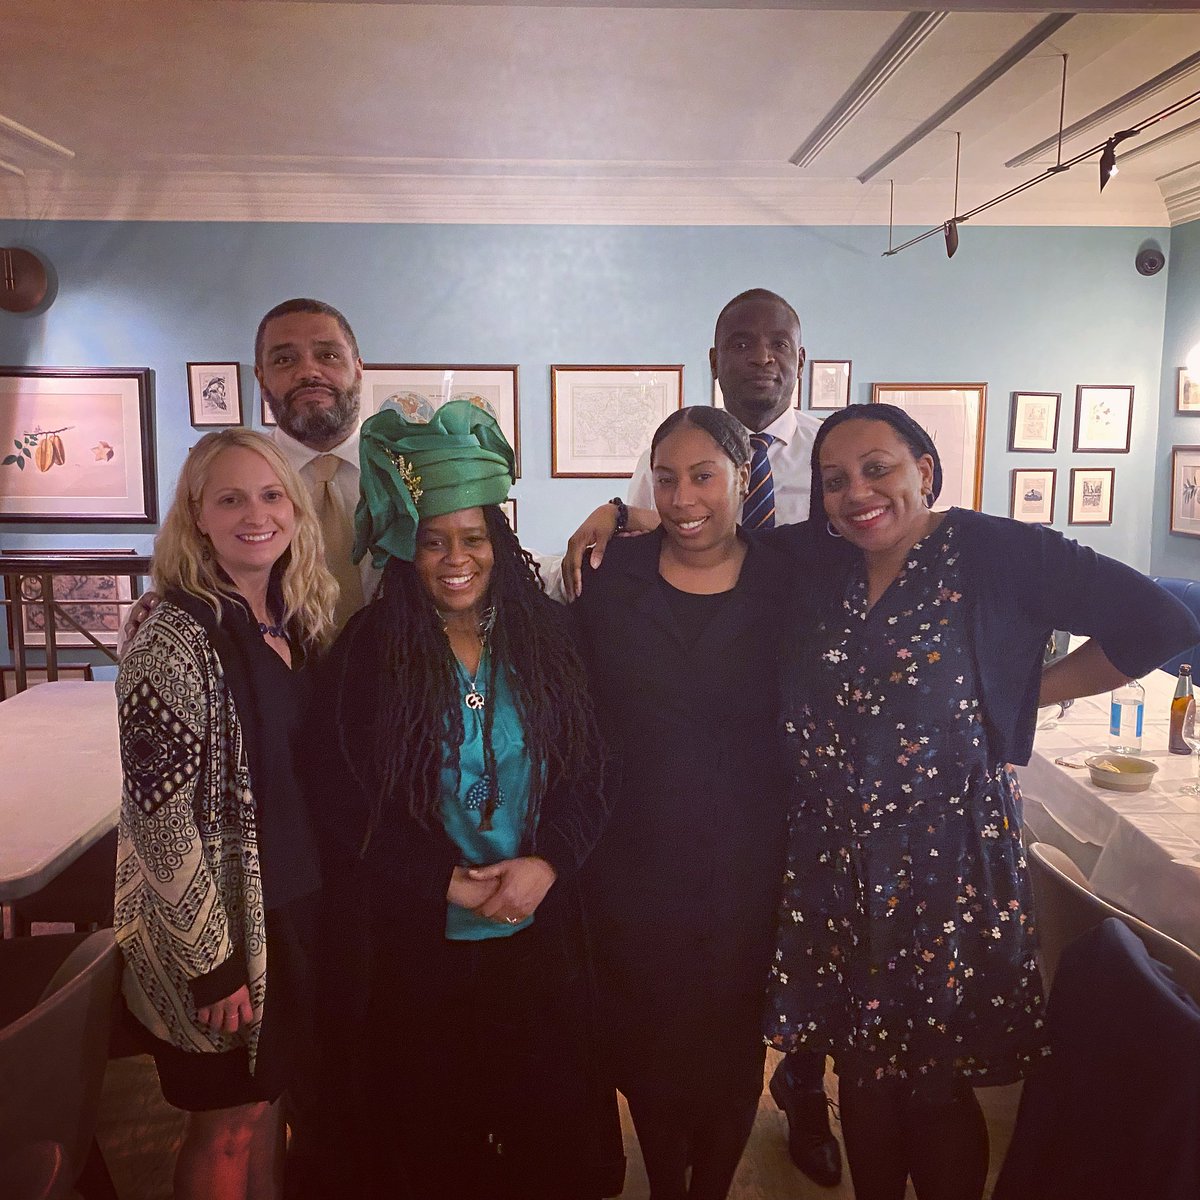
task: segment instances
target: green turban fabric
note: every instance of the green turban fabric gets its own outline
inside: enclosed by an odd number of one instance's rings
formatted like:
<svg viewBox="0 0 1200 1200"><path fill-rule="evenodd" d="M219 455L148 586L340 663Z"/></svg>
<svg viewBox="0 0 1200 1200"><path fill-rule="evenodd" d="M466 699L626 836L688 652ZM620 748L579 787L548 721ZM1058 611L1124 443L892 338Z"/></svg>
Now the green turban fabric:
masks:
<svg viewBox="0 0 1200 1200"><path fill-rule="evenodd" d="M411 561L415 558L417 524L422 519L505 501L515 476L515 455L494 417L468 400L453 400L441 406L427 423L410 420L399 409L386 406L362 424L360 444L361 494L355 515L355 563L370 551L374 567L383 568L389 556Z"/></svg>

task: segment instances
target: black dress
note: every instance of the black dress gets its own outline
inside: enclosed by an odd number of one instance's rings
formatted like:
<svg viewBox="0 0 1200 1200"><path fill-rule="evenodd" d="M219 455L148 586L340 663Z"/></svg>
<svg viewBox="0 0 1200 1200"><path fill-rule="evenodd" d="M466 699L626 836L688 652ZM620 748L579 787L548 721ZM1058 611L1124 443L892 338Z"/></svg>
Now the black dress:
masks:
<svg viewBox="0 0 1200 1200"><path fill-rule="evenodd" d="M793 580L788 556L752 542L735 589L718 597L680 596L657 574L662 534L610 543L600 571L589 575L574 610L581 624L597 704L609 738L622 759L608 828L584 870L584 897L596 955L604 1054L611 1081L632 1100L686 1104L689 1111L754 1102L761 1091L764 1049L760 1027L783 864L785 792L773 734L777 717L777 655L783 599Z"/></svg>

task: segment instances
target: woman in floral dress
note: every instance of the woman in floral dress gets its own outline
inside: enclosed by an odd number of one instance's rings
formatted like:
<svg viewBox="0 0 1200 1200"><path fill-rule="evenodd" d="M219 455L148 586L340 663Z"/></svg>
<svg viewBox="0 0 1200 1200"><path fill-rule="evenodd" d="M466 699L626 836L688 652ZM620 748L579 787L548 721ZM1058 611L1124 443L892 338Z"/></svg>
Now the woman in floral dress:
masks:
<svg viewBox="0 0 1200 1200"><path fill-rule="evenodd" d="M767 1017L767 1040L783 1051L805 1048L833 1055L839 1075L843 1132L857 1200L900 1200L910 1176L920 1200L975 1200L982 1195L988 1160L987 1131L972 1087L1014 1082L1047 1053L1035 931L1021 841L1021 800L1013 763L1028 762L1038 704L1102 691L1150 669L1196 637L1193 618L1145 577L1045 529L958 509L931 511L942 481L938 454L927 434L899 408L871 404L846 409L827 419L814 447L813 499L823 498L828 536L857 551L847 572L834 572L827 601L787 665L783 730L795 783L789 821L789 858ZM1092 636L1080 650L1041 673L1041 650L1054 627Z"/></svg>

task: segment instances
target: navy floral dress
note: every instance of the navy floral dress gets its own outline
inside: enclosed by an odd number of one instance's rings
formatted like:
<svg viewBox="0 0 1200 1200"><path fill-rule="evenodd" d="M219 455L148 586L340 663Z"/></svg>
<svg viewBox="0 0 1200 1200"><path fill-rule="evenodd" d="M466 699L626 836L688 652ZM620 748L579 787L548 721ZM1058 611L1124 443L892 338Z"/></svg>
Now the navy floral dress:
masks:
<svg viewBox="0 0 1200 1200"><path fill-rule="evenodd" d="M843 1082L903 1078L924 1092L945 1094L957 1076L973 1084L1012 1083L1046 1052L1042 995L1020 831L1020 796L1014 771L989 756L967 626L967 606L951 515L911 551L900 576L869 611L865 576L859 572L848 583L841 609L806 640L791 675L783 730L796 783L789 815L789 855L766 1018L766 1039L780 1050L803 1048L833 1054Z"/></svg>

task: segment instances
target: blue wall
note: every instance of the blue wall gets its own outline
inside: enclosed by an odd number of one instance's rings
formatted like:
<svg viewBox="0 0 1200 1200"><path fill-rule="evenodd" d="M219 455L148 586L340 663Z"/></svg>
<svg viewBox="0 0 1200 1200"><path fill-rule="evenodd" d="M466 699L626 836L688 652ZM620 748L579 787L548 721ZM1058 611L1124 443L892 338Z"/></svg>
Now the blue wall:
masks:
<svg viewBox="0 0 1200 1200"><path fill-rule="evenodd" d="M1200 224L1199 220L1172 229L1168 269L1169 277L1163 346L1158 447L1155 464L1154 511L1151 558L1151 569L1154 574L1200 579L1200 539L1169 532L1172 447L1176 445L1200 446L1200 415L1175 415L1178 370L1190 349L1200 342Z"/></svg>
<svg viewBox="0 0 1200 1200"><path fill-rule="evenodd" d="M185 362L241 360L244 411L257 416L251 368L253 330L262 312L281 299L300 294L318 295L343 309L356 329L366 361L519 363L523 477L516 490L521 539L544 550L559 547L581 516L620 488L619 482L549 479L549 363L684 362L686 402L709 402L707 358L715 315L726 299L748 286L765 286L785 294L801 312L809 357L852 359L854 400L868 400L871 381L987 381L989 388L983 507L1007 515L1012 467L1058 467L1056 526L1065 530L1071 466L1116 466L1116 520L1111 528L1071 527L1069 533L1144 570L1151 565L1147 531L1162 502L1144 482L1164 461L1157 404L1166 402L1162 355L1168 272L1146 279L1133 270L1134 253L1148 236L1168 246L1168 230L964 227L958 256L947 262L939 238L884 260L885 230L864 227L718 228L0 222L0 244L28 246L46 256L58 270L58 298L41 316L0 315L0 364L150 366L155 371L159 490L163 508L186 448L199 436L189 425ZM1074 393L1077 383L1131 383L1136 389L1132 454L1072 455ZM1054 456L1007 454L1010 393L1015 389L1063 393L1059 451ZM132 527L4 526L0 530L3 547L117 545L150 550L153 531ZM1200 226L1187 230L1188 255L1172 249L1172 305L1180 341L1200 336ZM1177 300L1181 258L1190 257L1190 301ZM1191 335L1180 315L1190 302Z"/></svg>

